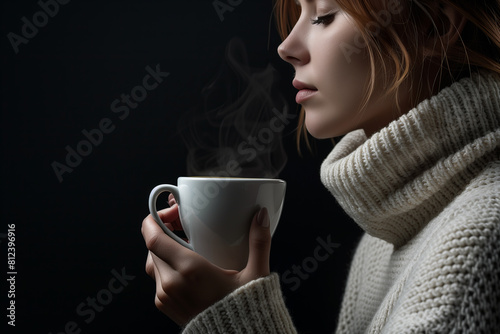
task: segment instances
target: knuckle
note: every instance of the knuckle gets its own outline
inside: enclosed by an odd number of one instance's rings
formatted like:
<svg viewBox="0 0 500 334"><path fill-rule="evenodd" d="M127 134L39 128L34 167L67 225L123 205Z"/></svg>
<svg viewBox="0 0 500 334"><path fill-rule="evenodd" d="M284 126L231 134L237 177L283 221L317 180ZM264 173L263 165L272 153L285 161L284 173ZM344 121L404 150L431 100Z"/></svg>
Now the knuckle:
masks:
<svg viewBox="0 0 500 334"><path fill-rule="evenodd" d="M147 249L154 252L154 250L156 247L159 241L159 235L155 233L151 237L146 240L146 245Z"/></svg>
<svg viewBox="0 0 500 334"><path fill-rule="evenodd" d="M183 263L183 265L178 268L178 271L181 276L186 278L189 277L193 276L197 274L198 268L196 261L190 259L186 259Z"/></svg>
<svg viewBox="0 0 500 334"><path fill-rule="evenodd" d="M141 226L141 233L144 237L145 224L146 226L147 217L143 219Z"/></svg>
<svg viewBox="0 0 500 334"><path fill-rule="evenodd" d="M180 289L181 285L179 281L174 279L169 279L171 280L162 281L160 285L161 287L161 292L158 292L158 298L164 302L168 301L168 296L175 293L176 292Z"/></svg>
<svg viewBox="0 0 500 334"><path fill-rule="evenodd" d="M155 300L155 305L157 309L162 310L164 308L164 304L163 303L160 299L157 293Z"/></svg>
<svg viewBox="0 0 500 334"><path fill-rule="evenodd" d="M151 217L151 215L149 215L145 217L142 222L142 227L140 228L144 228L144 227L147 223L147 222Z"/></svg>
<svg viewBox="0 0 500 334"><path fill-rule="evenodd" d="M162 290L163 291L157 291L156 296L155 302L158 304L162 305L160 306L162 307L169 302L169 296L166 292ZM158 305L157 307L159 308Z"/></svg>
<svg viewBox="0 0 500 334"><path fill-rule="evenodd" d="M185 261L182 266L177 269L178 275L182 278L183 282L186 282L191 285L200 283L202 280L203 272L203 268L198 261L189 259Z"/></svg>
<svg viewBox="0 0 500 334"><path fill-rule="evenodd" d="M252 242L254 248L261 250L266 250L269 248L270 244L270 237L266 235L267 236L262 236L254 238L251 242Z"/></svg>
<svg viewBox="0 0 500 334"><path fill-rule="evenodd" d="M147 261L145 266L145 270L148 275L153 278L155 278L154 271L154 263L153 265L152 261Z"/></svg>

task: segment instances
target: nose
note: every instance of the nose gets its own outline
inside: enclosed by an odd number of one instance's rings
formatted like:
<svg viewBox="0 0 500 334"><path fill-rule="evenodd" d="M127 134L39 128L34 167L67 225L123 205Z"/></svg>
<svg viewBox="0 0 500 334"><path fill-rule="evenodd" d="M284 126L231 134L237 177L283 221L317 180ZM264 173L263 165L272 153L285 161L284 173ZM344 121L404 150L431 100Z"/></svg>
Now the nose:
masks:
<svg viewBox="0 0 500 334"><path fill-rule="evenodd" d="M305 45L305 40L301 31L297 29L299 27L296 25L292 30L285 40L279 45L277 51L280 57L285 61L293 65L294 67L306 64L309 60L309 54L307 49Z"/></svg>

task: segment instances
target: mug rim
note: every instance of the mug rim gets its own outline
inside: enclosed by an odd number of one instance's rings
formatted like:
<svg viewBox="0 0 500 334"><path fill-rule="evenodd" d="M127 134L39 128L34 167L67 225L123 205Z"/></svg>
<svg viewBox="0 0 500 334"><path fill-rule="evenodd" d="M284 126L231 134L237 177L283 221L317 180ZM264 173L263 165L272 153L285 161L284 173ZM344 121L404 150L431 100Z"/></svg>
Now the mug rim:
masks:
<svg viewBox="0 0 500 334"><path fill-rule="evenodd" d="M181 179L196 180L204 181L213 180L230 180L246 182L260 181L282 183L286 183L286 181L282 179L272 178L267 178L245 177L233 177L213 176L215 177L209 176L180 176L182 177L178 177L178 181L183 180Z"/></svg>

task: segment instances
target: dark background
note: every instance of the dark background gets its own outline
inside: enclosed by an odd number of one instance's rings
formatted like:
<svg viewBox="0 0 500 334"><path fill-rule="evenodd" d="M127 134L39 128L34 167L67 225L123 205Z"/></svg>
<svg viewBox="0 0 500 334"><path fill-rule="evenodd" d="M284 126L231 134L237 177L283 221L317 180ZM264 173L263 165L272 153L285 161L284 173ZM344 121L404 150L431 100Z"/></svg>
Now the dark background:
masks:
<svg viewBox="0 0 500 334"><path fill-rule="evenodd" d="M154 307L155 282L143 271L147 252L140 231L142 220L148 214L147 199L151 189L159 183L175 183L178 176L186 175L186 150L178 130L180 117L201 102L201 91L219 72L225 61L225 48L231 39L238 37L247 48L250 67L257 69L271 65L280 72L279 89L293 112L297 112L292 84L293 69L276 55L279 42L271 12L271 0L244 0L219 17L211 1L145 1L133 0L111 1L72 1L59 7L59 12L15 53L7 36L11 32L20 35L24 16L33 23L33 15L41 10L37 1L4 1L2 5L2 224L0 229L2 278L0 298L3 311L7 306L7 224L15 224L16 270L16 328L8 326L9 332L61 333L74 322L82 333L176 333L180 329ZM279 227L274 237L271 258L271 270L282 274L312 256L320 238L341 244L334 253L296 286L283 283L282 288L295 323L301 333L329 333L334 329L349 262L360 233L357 227L347 219L319 180L319 166L333 145L328 141L317 142L314 154L306 153L299 158L295 145L295 123L285 128L283 140L289 162L278 176L287 181L286 201ZM67 145L74 147L84 138L81 131L95 129L103 118L109 118L115 127L72 172L64 174L60 183L51 165L55 161L64 163ZM122 120L109 108L112 101L141 83L148 65L155 69L156 64L171 74ZM77 306L98 295L105 296L113 269L135 277L91 318L77 313ZM2 312L2 326L7 324L6 311Z"/></svg>

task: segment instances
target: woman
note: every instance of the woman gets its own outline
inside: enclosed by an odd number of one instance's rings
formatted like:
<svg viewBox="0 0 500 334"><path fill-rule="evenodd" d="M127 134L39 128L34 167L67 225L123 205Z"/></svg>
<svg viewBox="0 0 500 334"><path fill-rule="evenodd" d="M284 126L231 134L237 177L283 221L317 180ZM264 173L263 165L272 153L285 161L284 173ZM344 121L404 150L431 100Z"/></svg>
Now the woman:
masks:
<svg viewBox="0 0 500 334"><path fill-rule="evenodd" d="M284 40L278 49L280 56L294 67L296 73L293 84L299 91L295 100L302 106L299 134L305 128L314 138L329 138L345 135L321 165L321 179L341 206L365 231L352 262L337 328L337 333L446 333L451 332L492 333L500 327L500 37L500 1L436 0L299 0L277 0L276 9L279 29ZM255 217L251 228L249 265L240 272L221 270L168 238L149 215L143 222L142 230L149 253L145 270L157 281L156 306L190 333L292 333L296 332L281 295L278 276L269 272L270 239L267 214L264 208ZM172 207L161 212L162 219L170 228L179 229L177 206L172 202Z"/></svg>

